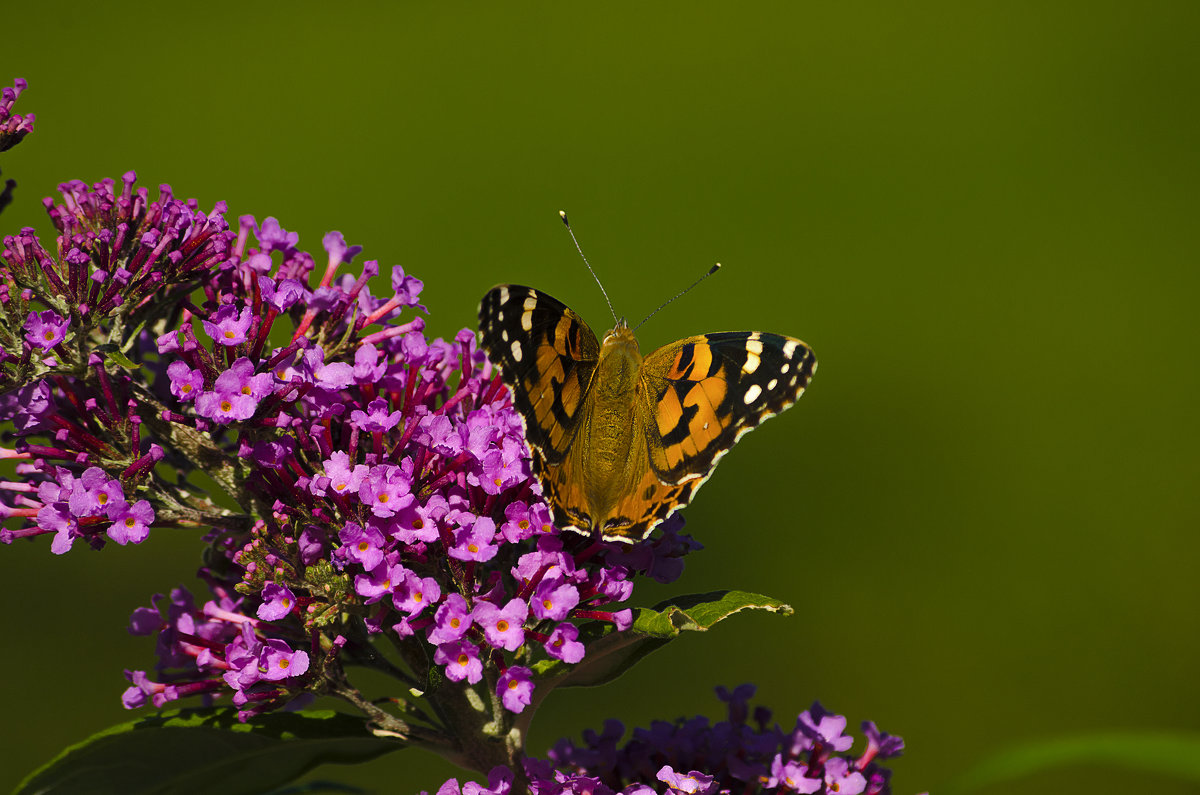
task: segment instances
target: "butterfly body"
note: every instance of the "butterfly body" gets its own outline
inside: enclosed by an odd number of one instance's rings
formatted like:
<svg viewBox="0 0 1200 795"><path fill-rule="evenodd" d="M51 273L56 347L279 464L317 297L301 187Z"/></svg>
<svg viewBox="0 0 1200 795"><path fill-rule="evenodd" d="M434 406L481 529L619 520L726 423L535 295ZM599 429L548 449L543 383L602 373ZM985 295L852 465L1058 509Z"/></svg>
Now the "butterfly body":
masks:
<svg viewBox="0 0 1200 795"><path fill-rule="evenodd" d="M738 438L765 418L790 406L803 391L817 365L810 349L798 339L759 332L728 332L684 338L642 357L632 330L621 320L600 342L577 314L543 292L516 285L499 285L484 297L479 310L481 344L513 393L514 404L524 424L534 469L559 526L623 541L639 539L687 502Z"/></svg>
<svg viewBox="0 0 1200 795"><path fill-rule="evenodd" d="M594 398L586 403L580 427L573 444L578 446L578 476L582 479L587 518L585 522L601 527L610 519L621 497L636 485L638 473L645 467L645 452L638 444L637 424L631 420L643 410L640 374L643 360L632 332L626 325L621 323L604 337L590 385Z"/></svg>

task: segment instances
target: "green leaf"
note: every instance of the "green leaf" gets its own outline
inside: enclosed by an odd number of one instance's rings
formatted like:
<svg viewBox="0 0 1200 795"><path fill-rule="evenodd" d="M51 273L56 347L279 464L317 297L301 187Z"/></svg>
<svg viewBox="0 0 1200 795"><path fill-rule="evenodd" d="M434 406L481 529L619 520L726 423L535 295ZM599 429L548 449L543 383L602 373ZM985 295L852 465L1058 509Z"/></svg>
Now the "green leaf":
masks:
<svg viewBox="0 0 1200 795"><path fill-rule="evenodd" d="M108 358L124 369L133 370L140 368L141 365L134 362L129 359L119 350L113 350L108 353Z"/></svg>
<svg viewBox="0 0 1200 795"><path fill-rule="evenodd" d="M718 591L679 597L661 603L652 608L637 608L631 630L620 633L608 622L590 622L580 628L580 640L587 646L587 655L583 661L573 666L555 660L535 667L537 678L552 680L552 686L595 686L614 680L646 656L687 631L704 632L729 616L746 609L763 610L789 615L794 611L789 605L767 596L740 591Z"/></svg>
<svg viewBox="0 0 1200 795"><path fill-rule="evenodd" d="M139 336L145 327L147 322L147 318L143 318L133 330L128 335L124 335L126 340L120 347L121 354L125 354L131 349L138 339ZM114 324L113 331L116 332L121 324Z"/></svg>
<svg viewBox="0 0 1200 795"><path fill-rule="evenodd" d="M1168 732L1108 732L1060 738L1014 747L984 760L946 789L946 793L965 793L1055 768L1104 765L1176 778L1200 784L1200 733Z"/></svg>
<svg viewBox="0 0 1200 795"><path fill-rule="evenodd" d="M239 724L236 709L228 708L177 710L112 727L70 748L25 779L15 791L16 795L109 795L166 795L172 793L236 795L266 792L283 785L323 763L357 763L405 747L395 739L376 737L369 731L364 720L330 710L267 714Z"/></svg>

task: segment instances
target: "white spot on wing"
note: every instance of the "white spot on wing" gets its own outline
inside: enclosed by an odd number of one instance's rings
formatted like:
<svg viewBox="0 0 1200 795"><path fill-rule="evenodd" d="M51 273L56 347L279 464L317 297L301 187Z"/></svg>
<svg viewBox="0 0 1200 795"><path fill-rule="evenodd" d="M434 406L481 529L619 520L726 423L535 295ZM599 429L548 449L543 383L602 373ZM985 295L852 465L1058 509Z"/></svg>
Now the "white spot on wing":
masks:
<svg viewBox="0 0 1200 795"><path fill-rule="evenodd" d="M753 374L757 369L761 360L758 354L761 350L761 343L747 343L747 358L745 363L742 368L743 372L747 374ZM757 345L759 352L753 351L750 346L752 344Z"/></svg>
<svg viewBox="0 0 1200 795"><path fill-rule="evenodd" d="M521 317L521 326L526 331L530 331L532 328L532 312L528 309L525 310ZM525 302L528 304L529 301Z"/></svg>
<svg viewBox="0 0 1200 795"><path fill-rule="evenodd" d="M514 341L511 346L511 350L514 361L519 362L522 360L522 350L519 341Z"/></svg>
<svg viewBox="0 0 1200 795"><path fill-rule="evenodd" d="M763 347L762 343L758 338L758 334L756 331L747 341L745 346L747 351L752 354L755 355L761 354Z"/></svg>
<svg viewBox="0 0 1200 795"><path fill-rule="evenodd" d="M777 379L772 379L767 385L768 392L776 388L778 381Z"/></svg>
<svg viewBox="0 0 1200 795"><path fill-rule="evenodd" d="M499 303L502 304L506 303L509 299L509 292L507 286L503 286L499 288Z"/></svg>
<svg viewBox="0 0 1200 795"><path fill-rule="evenodd" d="M744 403L748 405L755 401L758 398L762 391L760 386L756 384L752 384L747 390L744 396Z"/></svg>
<svg viewBox="0 0 1200 795"><path fill-rule="evenodd" d="M785 357L790 359L798 345L797 341L793 340L790 340L784 344L782 353Z"/></svg>

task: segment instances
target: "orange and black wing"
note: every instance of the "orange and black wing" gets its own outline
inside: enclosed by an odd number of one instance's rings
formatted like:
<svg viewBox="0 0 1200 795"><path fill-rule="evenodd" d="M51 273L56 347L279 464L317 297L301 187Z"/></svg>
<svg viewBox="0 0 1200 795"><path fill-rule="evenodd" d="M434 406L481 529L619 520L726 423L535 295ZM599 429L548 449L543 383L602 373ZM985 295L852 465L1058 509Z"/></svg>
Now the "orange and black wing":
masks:
<svg viewBox="0 0 1200 795"><path fill-rule="evenodd" d="M811 349L799 339L762 332L723 332L690 337L661 348L649 355L643 364L643 381L647 397L649 416L647 431L650 467L664 484L693 485L686 493L672 498L683 505L711 472L722 455L743 435L765 419L786 409L800 397L815 371L817 362Z"/></svg>
<svg viewBox="0 0 1200 795"><path fill-rule="evenodd" d="M577 314L553 297L528 287L516 285L499 285L486 294L478 308L481 345L512 391L515 407L524 421L527 441L536 454L540 453L546 464L557 465L564 459L579 425L587 391L599 354L599 345L594 334Z"/></svg>

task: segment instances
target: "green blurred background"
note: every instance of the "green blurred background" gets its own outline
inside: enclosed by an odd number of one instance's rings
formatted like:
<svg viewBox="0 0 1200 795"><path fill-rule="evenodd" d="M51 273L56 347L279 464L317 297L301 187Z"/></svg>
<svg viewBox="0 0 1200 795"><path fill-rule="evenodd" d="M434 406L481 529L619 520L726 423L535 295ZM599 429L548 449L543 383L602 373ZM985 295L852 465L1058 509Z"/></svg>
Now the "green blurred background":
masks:
<svg viewBox="0 0 1200 795"><path fill-rule="evenodd" d="M0 160L5 176L19 180L15 203L0 218L4 234L32 224L50 236L39 200L68 178L94 181L136 168L142 185L170 182L177 195L229 202L230 215L275 216L313 252L334 228L387 269L396 262L423 279L434 334L473 326L477 301L496 282L530 283L563 300L604 330L608 311L555 214L564 207L619 311L637 320L719 260L727 268L640 331L644 350L705 330L761 329L803 337L816 349L822 367L799 407L744 439L686 513L689 531L705 544L677 585L635 593L645 604L671 593L743 586L789 600L796 617L746 616L660 652L613 686L555 695L534 722L531 751L617 715L630 726L720 709L711 686L752 681L784 722L817 699L856 722L870 718L909 742L894 779L897 794L938 789L984 756L1015 743L1106 728L1200 730L1197 395L1198 7L1196 3L886 3L424 4L290 3L287 10L220 4L8 4L0 13L0 84L31 81L15 110L38 115L35 133ZM51 556L48 542L0 550L8 628L0 679L0 789L67 744L131 716L120 708L121 669L152 664L151 643L125 635L126 616L153 593L195 580L197 538L160 532L142 547ZM1019 782L1021 793L1193 792L1163 777L1082 768ZM326 768L318 773L394 793L436 788L452 768L407 751L362 769Z"/></svg>

